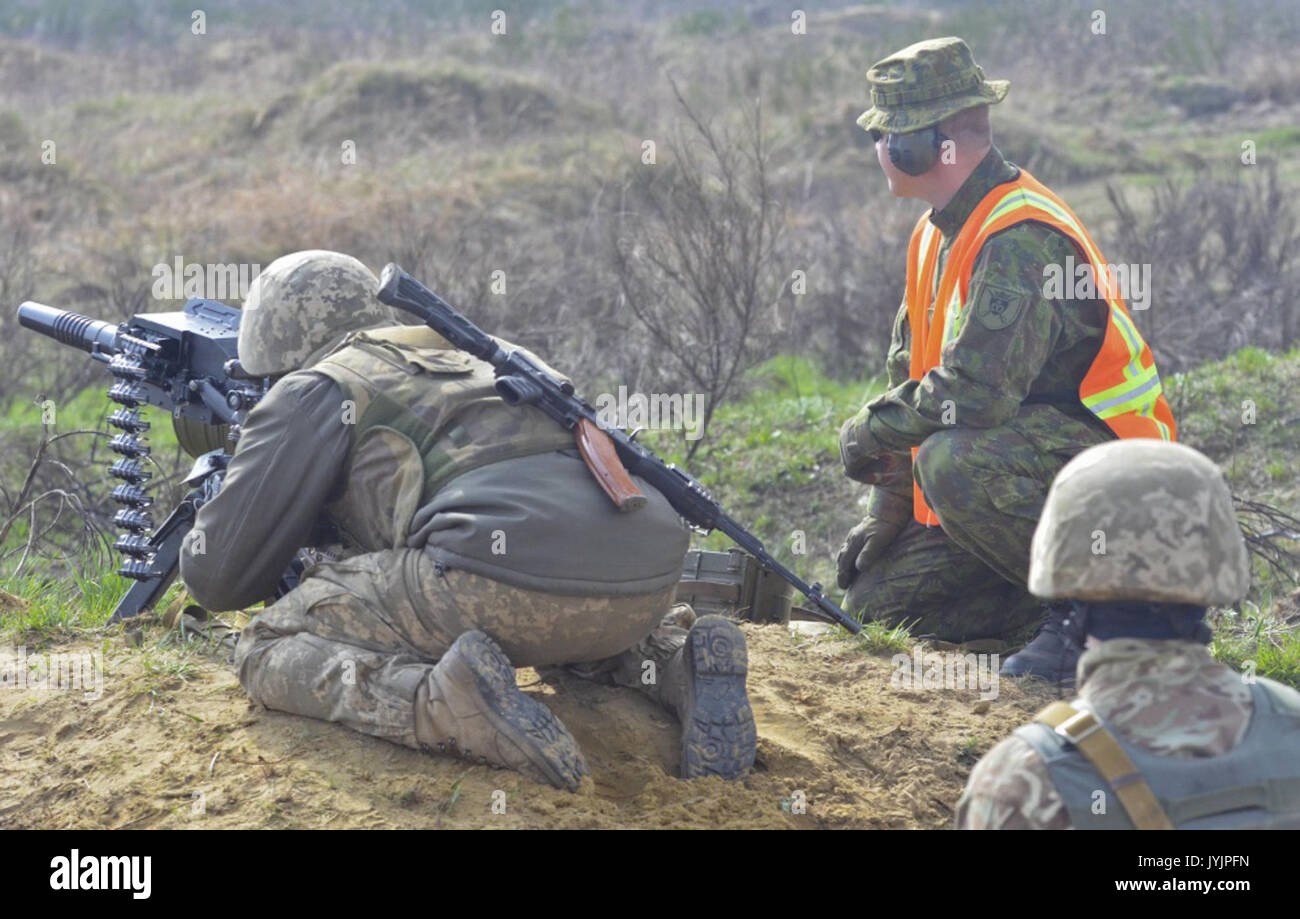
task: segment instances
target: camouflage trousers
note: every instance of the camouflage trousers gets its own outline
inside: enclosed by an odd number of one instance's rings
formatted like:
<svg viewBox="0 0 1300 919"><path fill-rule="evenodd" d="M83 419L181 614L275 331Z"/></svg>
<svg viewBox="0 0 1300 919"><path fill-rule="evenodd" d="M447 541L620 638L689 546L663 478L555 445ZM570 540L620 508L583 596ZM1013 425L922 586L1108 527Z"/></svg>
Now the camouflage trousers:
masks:
<svg viewBox="0 0 1300 919"><path fill-rule="evenodd" d="M645 652L641 647L671 606L677 585L655 593L621 597L566 596L522 589L463 571L439 566L422 550L403 549L369 553L312 568L299 586L257 616L242 632L234 657L240 681L252 698L271 709L342 723L358 731L417 748L414 702L419 688L459 634L481 629L498 643L516 667L584 662L583 676L631 685Z"/></svg>
<svg viewBox="0 0 1300 919"><path fill-rule="evenodd" d="M934 433L920 445L912 472L941 527L927 527L911 519L878 559L849 586L844 605L866 621L879 620L892 624L911 623L913 635L929 635L956 642L985 638L1018 639L1042 618L1042 604L1026 591L1030 542L1052 480L1071 458L1086 448L1115 437L1101 423L1070 416L1047 404L1023 405L1017 416L1004 425L985 429L955 428Z"/></svg>

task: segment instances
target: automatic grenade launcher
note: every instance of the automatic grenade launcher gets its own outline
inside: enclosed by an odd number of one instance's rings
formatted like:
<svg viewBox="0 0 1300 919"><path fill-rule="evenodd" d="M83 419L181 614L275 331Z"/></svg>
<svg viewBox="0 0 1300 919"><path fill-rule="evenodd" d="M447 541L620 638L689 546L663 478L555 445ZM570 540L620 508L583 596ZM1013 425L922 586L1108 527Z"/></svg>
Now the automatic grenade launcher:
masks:
<svg viewBox="0 0 1300 919"><path fill-rule="evenodd" d="M152 608L177 576L181 546L200 506L216 494L244 416L270 389L270 378L251 379L238 364L237 345L240 311L217 301L193 298L178 312L139 314L119 325L29 301L18 306L20 325L84 351L107 366L114 379L107 397L119 405L107 421L122 432L111 439L109 447L122 457L108 471L121 482L110 495L120 507L112 520L123 532L114 546L124 557L119 573L135 582L116 607L111 622L131 617ZM148 492L150 447L143 436L151 426L140 414L146 404L168 409L180 447L197 461L184 481L193 488L155 530L151 513L153 498Z"/></svg>

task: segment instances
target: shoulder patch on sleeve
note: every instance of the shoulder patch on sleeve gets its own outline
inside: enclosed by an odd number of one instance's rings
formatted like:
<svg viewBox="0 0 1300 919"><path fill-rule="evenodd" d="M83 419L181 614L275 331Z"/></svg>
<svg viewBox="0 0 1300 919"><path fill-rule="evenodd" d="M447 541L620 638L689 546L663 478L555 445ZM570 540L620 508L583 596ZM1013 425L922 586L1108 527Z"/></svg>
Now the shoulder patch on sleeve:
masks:
<svg viewBox="0 0 1300 919"><path fill-rule="evenodd" d="M1029 299L1029 295L1023 290L986 282L981 287L972 308L976 319L987 329L994 331L1006 328L1014 323L1019 317Z"/></svg>

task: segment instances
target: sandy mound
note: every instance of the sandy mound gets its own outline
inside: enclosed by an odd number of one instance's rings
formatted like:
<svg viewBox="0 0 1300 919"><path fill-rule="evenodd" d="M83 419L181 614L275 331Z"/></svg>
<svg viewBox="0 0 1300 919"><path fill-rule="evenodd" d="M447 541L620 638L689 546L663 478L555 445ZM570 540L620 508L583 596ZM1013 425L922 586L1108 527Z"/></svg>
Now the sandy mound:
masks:
<svg viewBox="0 0 1300 919"><path fill-rule="evenodd" d="M218 653L179 643L152 626L142 649L107 641L103 696L93 701L74 689L0 692L0 827L866 827L946 827L973 760L1050 697L1050 691L1001 682L997 699L981 713L978 690L891 689L891 661L855 650L848 642L798 638L780 626L746 626L751 658L750 689L760 736L757 768L744 782L676 780L678 727L668 715L632 691L594 685L575 678L520 670L519 683L551 705L581 742L593 774L575 795L540 786L515 774L412 751L331 725L252 706ZM47 650L59 652L100 651L105 642L64 644Z"/></svg>

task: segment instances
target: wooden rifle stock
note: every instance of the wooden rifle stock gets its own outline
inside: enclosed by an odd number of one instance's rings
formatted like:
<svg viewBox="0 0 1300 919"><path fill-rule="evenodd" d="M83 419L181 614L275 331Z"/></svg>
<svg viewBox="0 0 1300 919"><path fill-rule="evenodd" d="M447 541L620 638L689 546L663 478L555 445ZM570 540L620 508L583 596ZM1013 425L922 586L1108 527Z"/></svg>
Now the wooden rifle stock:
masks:
<svg viewBox="0 0 1300 919"><path fill-rule="evenodd" d="M608 435L589 419L582 418L575 427L575 437L578 448L589 469L598 483L620 512L630 512L641 508L647 503L647 499L630 477Z"/></svg>

